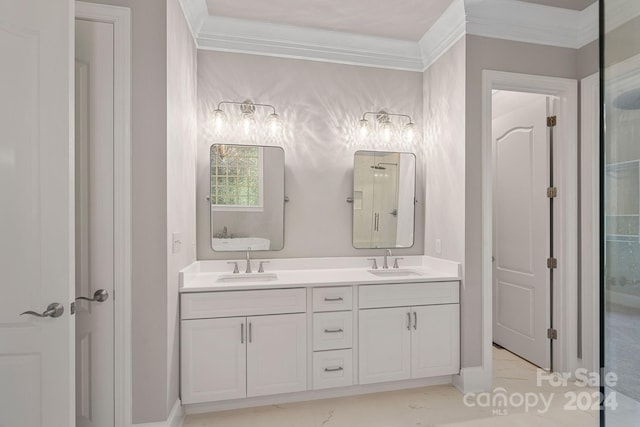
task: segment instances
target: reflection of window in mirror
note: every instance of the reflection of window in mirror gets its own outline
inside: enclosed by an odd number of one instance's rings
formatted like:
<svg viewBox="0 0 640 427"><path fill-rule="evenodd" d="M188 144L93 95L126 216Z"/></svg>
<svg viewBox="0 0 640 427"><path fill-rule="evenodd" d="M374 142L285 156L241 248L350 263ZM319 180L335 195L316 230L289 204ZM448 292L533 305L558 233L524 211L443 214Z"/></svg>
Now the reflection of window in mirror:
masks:
<svg viewBox="0 0 640 427"><path fill-rule="evenodd" d="M261 212L264 208L263 191L263 147L253 146L213 145L211 151L211 206L213 211Z"/></svg>

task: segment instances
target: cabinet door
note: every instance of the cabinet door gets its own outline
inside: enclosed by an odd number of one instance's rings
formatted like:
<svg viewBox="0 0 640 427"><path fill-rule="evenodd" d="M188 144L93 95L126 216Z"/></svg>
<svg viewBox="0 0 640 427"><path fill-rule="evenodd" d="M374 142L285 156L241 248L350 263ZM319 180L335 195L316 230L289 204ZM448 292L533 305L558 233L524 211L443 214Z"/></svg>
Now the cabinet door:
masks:
<svg viewBox="0 0 640 427"><path fill-rule="evenodd" d="M446 304L442 305L421 306L412 308L412 360L411 373L412 378L418 378L459 373L460 361L459 304Z"/></svg>
<svg viewBox="0 0 640 427"><path fill-rule="evenodd" d="M186 404L211 401L241 398L246 397L246 317L236 318L206 319L196 320L185 320L181 322L181 367L181 388L182 402Z"/></svg>
<svg viewBox="0 0 640 427"><path fill-rule="evenodd" d="M306 329L306 313L296 314L263 316L247 317L248 327L247 368L247 396L257 396L302 391L307 389L307 352Z"/></svg>
<svg viewBox="0 0 640 427"><path fill-rule="evenodd" d="M411 333L409 329L410 322L409 318L410 308L405 307L391 308L364 310L359 310L359 383L364 384L409 379L411 372Z"/></svg>

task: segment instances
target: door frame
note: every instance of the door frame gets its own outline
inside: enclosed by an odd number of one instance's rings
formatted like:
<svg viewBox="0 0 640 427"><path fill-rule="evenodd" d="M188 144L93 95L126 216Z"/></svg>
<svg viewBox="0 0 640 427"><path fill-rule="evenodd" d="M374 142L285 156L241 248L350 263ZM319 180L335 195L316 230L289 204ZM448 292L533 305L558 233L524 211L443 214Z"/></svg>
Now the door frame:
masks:
<svg viewBox="0 0 640 427"><path fill-rule="evenodd" d="M558 280L554 289L554 326L558 331L559 339L554 342L553 366L557 372L573 372L578 365L577 350L577 303L575 297L577 290L578 256L578 164L577 133L578 125L577 80L488 70L483 70L482 78L482 274L483 331L482 336L482 367L487 389L491 388L493 320L493 280L492 257L493 248L492 127L492 90L501 90L536 93L558 97L557 108L558 124L555 128L554 140L559 142L554 149L554 166L555 186L559 188L554 215L554 251L560 263L554 273Z"/></svg>
<svg viewBox="0 0 640 427"><path fill-rule="evenodd" d="M582 320L582 366L592 372L599 372L600 366L600 347L599 343L600 331L600 281L599 277L600 267L600 248L599 241L600 231L599 214L600 204L599 192L600 138L600 73L598 72L580 80L581 110L581 148L580 153L581 161L581 191L580 202L581 228L591 235L581 237L581 278L582 288L581 292L583 309Z"/></svg>
<svg viewBox="0 0 640 427"><path fill-rule="evenodd" d="M114 255L114 367L114 388L115 426L132 426L132 356L131 333L131 294L132 272L132 201L131 178L131 12L129 8L75 1L75 19L103 22L112 24L114 29Z"/></svg>

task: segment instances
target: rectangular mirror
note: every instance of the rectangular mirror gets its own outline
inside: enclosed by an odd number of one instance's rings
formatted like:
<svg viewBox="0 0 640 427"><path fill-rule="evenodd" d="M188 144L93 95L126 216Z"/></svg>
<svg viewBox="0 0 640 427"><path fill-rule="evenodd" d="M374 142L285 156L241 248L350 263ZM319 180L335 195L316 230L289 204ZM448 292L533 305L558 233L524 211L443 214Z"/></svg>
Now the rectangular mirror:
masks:
<svg viewBox="0 0 640 427"><path fill-rule="evenodd" d="M210 160L211 246L214 251L282 250L284 246L284 150L280 147L245 145L213 144L210 150Z"/></svg>
<svg viewBox="0 0 640 427"><path fill-rule="evenodd" d="M357 151L354 156L353 219L353 246L357 249L380 248L411 248L414 243L414 235L416 158L413 153L362 151Z"/></svg>

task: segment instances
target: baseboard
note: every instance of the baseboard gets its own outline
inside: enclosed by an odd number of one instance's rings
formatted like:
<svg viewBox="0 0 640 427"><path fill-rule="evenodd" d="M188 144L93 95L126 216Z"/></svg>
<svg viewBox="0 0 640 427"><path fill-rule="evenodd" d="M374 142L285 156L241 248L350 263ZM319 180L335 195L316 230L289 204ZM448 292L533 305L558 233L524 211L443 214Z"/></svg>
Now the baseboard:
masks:
<svg viewBox="0 0 640 427"><path fill-rule="evenodd" d="M178 399L175 403L166 421L147 423L135 424L131 427L181 427L183 424L185 416L180 400Z"/></svg>
<svg viewBox="0 0 640 427"><path fill-rule="evenodd" d="M184 408L185 414L194 414L261 406L282 404L287 403L343 397L373 393L399 390L452 383L452 375L435 377L364 385L359 385L321 390L310 390L302 392L279 395L247 398L216 402L185 404Z"/></svg>
<svg viewBox="0 0 640 427"><path fill-rule="evenodd" d="M462 368L459 375L453 376L453 382L454 386L464 393L476 393L490 390L492 386L492 373L487 371L481 366L478 367Z"/></svg>

